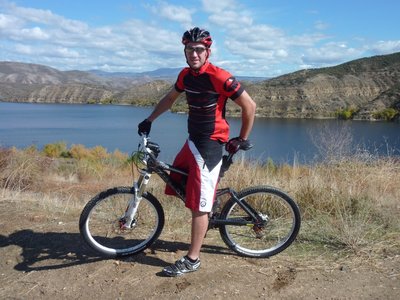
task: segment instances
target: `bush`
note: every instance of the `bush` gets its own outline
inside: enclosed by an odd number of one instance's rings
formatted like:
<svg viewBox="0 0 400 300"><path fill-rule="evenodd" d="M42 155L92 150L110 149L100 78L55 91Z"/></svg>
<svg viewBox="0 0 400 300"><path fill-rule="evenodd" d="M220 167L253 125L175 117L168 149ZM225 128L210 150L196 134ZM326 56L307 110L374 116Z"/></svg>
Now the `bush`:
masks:
<svg viewBox="0 0 400 300"><path fill-rule="evenodd" d="M310 137L314 145L317 149L319 154L319 159L324 161L328 163L336 162L342 160L350 155L353 151L353 135L349 126L347 126L346 122L342 122L338 121L338 125L325 125L320 128L316 128L309 131Z"/></svg>
<svg viewBox="0 0 400 300"><path fill-rule="evenodd" d="M65 142L59 142L51 144L46 144L43 149L43 153L48 157L55 158L59 157L68 156L67 151L67 147Z"/></svg>
<svg viewBox="0 0 400 300"><path fill-rule="evenodd" d="M394 120L399 113L400 112L393 108L387 108L382 111L374 113L373 116L376 119L381 120L390 121Z"/></svg>
<svg viewBox="0 0 400 300"><path fill-rule="evenodd" d="M348 120L353 119L354 115L357 113L357 109L353 108L345 108L347 109L339 110L336 113L337 118L344 120Z"/></svg>
<svg viewBox="0 0 400 300"><path fill-rule="evenodd" d="M104 99L103 99L99 102L102 104L111 104L115 102L113 98L106 98Z"/></svg>
<svg viewBox="0 0 400 300"><path fill-rule="evenodd" d="M104 160L108 158L109 158L110 155L107 153L107 149L101 146L95 146L90 150L91 156L93 159L98 160Z"/></svg>
<svg viewBox="0 0 400 300"><path fill-rule="evenodd" d="M304 166L277 165L271 159L263 165L238 158L220 183L220 187L230 187L240 190L251 185L269 185L282 189L292 196L299 205L302 213L302 226L297 241L290 249L299 254L302 249L316 251L321 250L325 254L330 250L337 255L352 252L362 256L365 252L368 257L375 255L396 256L400 250L398 235L400 228L398 213L398 200L400 196L398 185L400 181L400 160L391 157L381 158L372 155L366 160L366 156L346 155L351 136L346 127L336 131L328 127L325 131L318 129L322 136L313 135L322 147L321 153L325 159L320 163ZM92 190L98 191L111 186L131 184L130 169L126 166L127 155L117 151L108 154L102 146L88 149L81 145L74 145L68 152L73 159L48 159L45 151L39 152L30 147L24 150L10 149L0 149L0 187L5 189L38 191L42 195L47 192L53 195L62 191L69 199L75 195L80 202L82 198L82 194ZM179 200L171 197L171 201L164 201L169 208L165 210L174 226L179 226L180 222L186 222L186 217L181 214L184 210ZM148 187L154 195L163 197L165 184L155 175ZM57 146L45 148L51 153L56 153ZM336 148L338 139L344 142ZM327 161L330 156L334 161ZM72 182L67 178L75 178Z"/></svg>
<svg viewBox="0 0 400 300"><path fill-rule="evenodd" d="M72 158L79 160L86 159L92 159L93 157L91 151L84 146L80 144L76 144L78 145L72 145L69 151L70 154Z"/></svg>
<svg viewBox="0 0 400 300"><path fill-rule="evenodd" d="M96 104L99 102L95 99L89 99L88 101L87 99L87 104Z"/></svg>
<svg viewBox="0 0 400 300"><path fill-rule="evenodd" d="M14 148L9 149L0 149L0 187L8 189L21 191L36 188L42 186L42 174L49 171L50 160L29 148L25 150L21 151Z"/></svg>

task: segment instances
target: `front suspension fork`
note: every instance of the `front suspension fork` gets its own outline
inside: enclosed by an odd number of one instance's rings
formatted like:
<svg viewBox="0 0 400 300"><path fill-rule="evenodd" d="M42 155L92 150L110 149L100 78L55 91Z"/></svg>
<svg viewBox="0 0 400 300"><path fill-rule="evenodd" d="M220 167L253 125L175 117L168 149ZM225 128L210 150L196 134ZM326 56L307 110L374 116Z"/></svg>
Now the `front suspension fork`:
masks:
<svg viewBox="0 0 400 300"><path fill-rule="evenodd" d="M141 174L137 182L134 182L133 186L134 190L134 193L131 199L129 200L128 205L124 214L119 221L119 225L121 229L129 229L133 228L136 224L136 216L137 210L142 199L143 194L146 186L151 176L152 175L144 171L141 171Z"/></svg>

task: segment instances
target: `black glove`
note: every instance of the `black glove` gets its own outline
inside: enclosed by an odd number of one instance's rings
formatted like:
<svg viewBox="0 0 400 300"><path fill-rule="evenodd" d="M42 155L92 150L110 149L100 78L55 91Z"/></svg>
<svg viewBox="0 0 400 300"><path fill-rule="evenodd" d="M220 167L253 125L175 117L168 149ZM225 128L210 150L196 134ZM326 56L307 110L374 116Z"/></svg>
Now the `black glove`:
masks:
<svg viewBox="0 0 400 300"><path fill-rule="evenodd" d="M139 122L138 129L138 133L140 136L144 134L147 136L150 134L152 122L147 119L145 119L145 120L140 123Z"/></svg>
<svg viewBox="0 0 400 300"><path fill-rule="evenodd" d="M250 149L253 145L247 140L245 140L239 137L235 137L235 138L230 139L226 145L225 146L226 151L232 154L234 154L239 150L246 150Z"/></svg>

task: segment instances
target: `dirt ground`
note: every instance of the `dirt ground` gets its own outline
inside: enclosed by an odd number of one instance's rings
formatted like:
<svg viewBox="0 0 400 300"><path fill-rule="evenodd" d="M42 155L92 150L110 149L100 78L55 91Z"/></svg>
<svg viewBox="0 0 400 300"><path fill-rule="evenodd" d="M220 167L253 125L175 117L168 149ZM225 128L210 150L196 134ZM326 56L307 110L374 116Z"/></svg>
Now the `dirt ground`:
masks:
<svg viewBox="0 0 400 300"><path fill-rule="evenodd" d="M163 234L153 248L144 253L121 260L103 259L84 246L78 231L78 214L66 214L61 211L55 213L36 204L22 193L20 197L9 199L5 197L0 197L0 299L211 299L382 299L400 299L400 255L371 260L354 258L337 261L327 258L323 255L299 258L287 251L268 259L252 259L240 257L229 251L219 238L218 231L209 232L202 253L202 266L200 271L177 278L169 278L161 276L160 272L162 268L180 258L188 247L187 237L177 238L173 233Z"/></svg>

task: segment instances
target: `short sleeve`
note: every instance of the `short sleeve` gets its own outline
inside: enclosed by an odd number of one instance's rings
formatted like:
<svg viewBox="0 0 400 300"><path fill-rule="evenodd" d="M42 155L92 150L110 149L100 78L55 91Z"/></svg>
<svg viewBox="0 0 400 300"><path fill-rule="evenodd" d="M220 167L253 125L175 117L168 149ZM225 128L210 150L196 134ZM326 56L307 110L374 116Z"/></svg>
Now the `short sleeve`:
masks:
<svg viewBox="0 0 400 300"><path fill-rule="evenodd" d="M175 83L175 87L176 91L180 92L181 93L183 92L185 88L184 87L184 82L183 80L188 71L187 72L187 68L184 68L179 74L177 79Z"/></svg>
<svg viewBox="0 0 400 300"><path fill-rule="evenodd" d="M225 90L226 92L228 97L234 100L240 96L243 92L244 90L242 86L238 80L235 77L231 76L230 77L226 79L223 85L224 92Z"/></svg>
<svg viewBox="0 0 400 300"><path fill-rule="evenodd" d="M227 71L223 69L216 67L215 66L214 81L214 85L218 91L220 93L228 98L230 98L234 100L241 95L244 90L242 86L238 80L231 74Z"/></svg>

